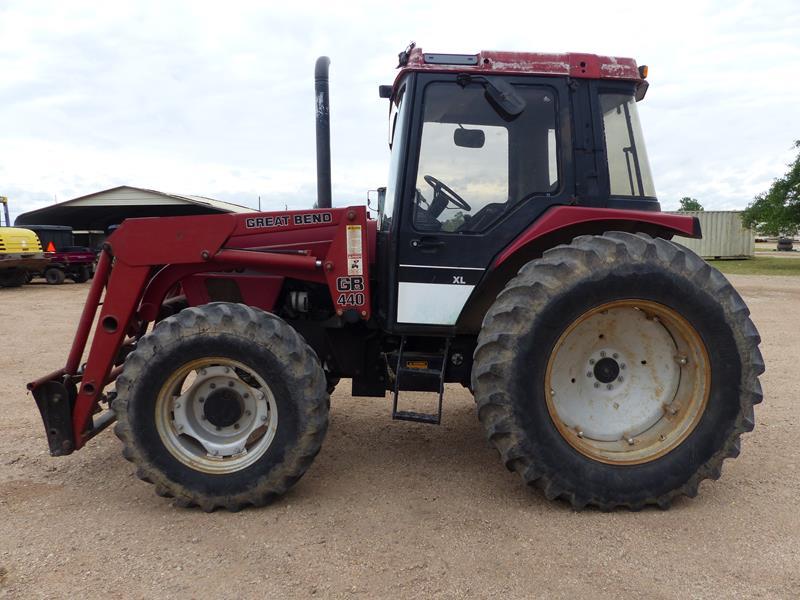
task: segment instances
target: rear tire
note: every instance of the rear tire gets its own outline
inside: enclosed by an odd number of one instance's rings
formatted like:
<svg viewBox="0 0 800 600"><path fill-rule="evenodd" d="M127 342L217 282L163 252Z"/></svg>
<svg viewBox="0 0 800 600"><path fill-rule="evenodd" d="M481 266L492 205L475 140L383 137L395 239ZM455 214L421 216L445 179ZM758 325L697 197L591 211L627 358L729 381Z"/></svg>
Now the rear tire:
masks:
<svg viewBox="0 0 800 600"><path fill-rule="evenodd" d="M91 276L91 268L87 265L81 265L78 269L72 278L74 282L79 284L87 282Z"/></svg>
<svg viewBox="0 0 800 600"><path fill-rule="evenodd" d="M340 381L340 378L336 377L328 376L326 373L326 390L329 395L334 392L336 387Z"/></svg>
<svg viewBox="0 0 800 600"><path fill-rule="evenodd" d="M7 288L20 287L29 281L28 274L24 269L5 269L0 272L0 287L9 287Z"/></svg>
<svg viewBox="0 0 800 600"><path fill-rule="evenodd" d="M114 431L123 442L123 456L137 465L137 477L155 485L158 496L174 497L180 506L198 505L207 512L219 507L235 511L246 505L263 505L286 492L307 470L320 448L328 425L328 398L324 373L315 354L296 331L277 316L243 305L220 302L186 309L158 323L126 359L124 369L117 381L117 395L113 406L119 418Z"/></svg>
<svg viewBox="0 0 800 600"><path fill-rule="evenodd" d="M674 243L641 235L615 232L599 236L583 236L545 253L543 258L529 262L504 289L486 315L475 352L472 382L480 418L490 442L497 448L507 468L520 474L525 482L542 487L548 499L563 498L577 508L593 504L606 511L622 505L637 510L651 503L666 508L677 495L695 496L702 479L720 477L723 459L738 456L740 433L754 429L753 405L763 399L758 378L765 368L758 347L760 339L742 299L722 275L690 251ZM651 402L666 390L668 396L663 405Z"/></svg>
<svg viewBox="0 0 800 600"><path fill-rule="evenodd" d="M59 285L64 283L66 275L61 269L52 267L45 270L44 277L47 283L51 285Z"/></svg>

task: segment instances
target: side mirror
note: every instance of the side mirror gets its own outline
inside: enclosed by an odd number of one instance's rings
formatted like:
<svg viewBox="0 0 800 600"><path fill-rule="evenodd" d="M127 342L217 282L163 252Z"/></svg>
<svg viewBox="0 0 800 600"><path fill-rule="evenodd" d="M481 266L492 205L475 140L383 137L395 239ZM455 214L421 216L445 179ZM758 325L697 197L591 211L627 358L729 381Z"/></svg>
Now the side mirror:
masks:
<svg viewBox="0 0 800 600"><path fill-rule="evenodd" d="M384 215L386 195L387 187L379 187L377 191L378 193L378 209L377 211L379 215Z"/></svg>
<svg viewBox="0 0 800 600"><path fill-rule="evenodd" d="M468 129L461 127L454 130L453 138L455 146L467 148L482 148L485 143L485 134L483 130L477 129Z"/></svg>
<svg viewBox="0 0 800 600"><path fill-rule="evenodd" d="M386 188L384 187L380 187L375 190L368 190L367 195L367 207L371 210L377 211L379 213L383 213L383 208L385 204ZM373 198L372 196L373 192L377 194L377 208L372 205Z"/></svg>
<svg viewBox="0 0 800 600"><path fill-rule="evenodd" d="M524 99L516 92L511 84L499 78L490 80L486 79L486 95L495 106L510 118L514 118L518 116L525 110L526 104Z"/></svg>

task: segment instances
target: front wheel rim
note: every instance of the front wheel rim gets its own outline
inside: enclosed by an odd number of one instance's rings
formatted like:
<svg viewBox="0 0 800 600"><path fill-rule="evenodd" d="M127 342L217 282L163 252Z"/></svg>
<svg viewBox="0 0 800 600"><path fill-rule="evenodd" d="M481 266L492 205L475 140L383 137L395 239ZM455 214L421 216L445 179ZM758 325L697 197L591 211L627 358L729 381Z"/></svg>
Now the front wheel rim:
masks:
<svg viewBox="0 0 800 600"><path fill-rule="evenodd" d="M705 410L710 390L710 363L706 347L696 329L675 310L659 303L641 300L620 300L601 305L586 312L570 324L554 345L547 366L544 391L551 419L562 436L580 453L594 460L611 464L640 464L656 460L682 443L696 427Z"/></svg>
<svg viewBox="0 0 800 600"><path fill-rule="evenodd" d="M237 361L222 357L209 357L189 362L177 369L162 386L157 396L155 409L156 427L162 442L173 457L194 470L212 474L228 474L240 471L250 466L264 455L274 440L278 422L278 412L274 394L262 377L251 368Z"/></svg>

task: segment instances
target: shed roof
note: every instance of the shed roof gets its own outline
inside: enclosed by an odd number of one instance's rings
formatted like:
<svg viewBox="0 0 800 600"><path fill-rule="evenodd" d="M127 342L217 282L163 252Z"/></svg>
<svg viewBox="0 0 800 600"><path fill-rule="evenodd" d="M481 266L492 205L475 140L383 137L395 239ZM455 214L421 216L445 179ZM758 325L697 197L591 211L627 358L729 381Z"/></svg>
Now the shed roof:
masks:
<svg viewBox="0 0 800 600"><path fill-rule="evenodd" d="M111 225L118 224L127 218L193 215L237 212L235 213L254 212L252 208L197 195L177 194L130 186L119 186L111 189L101 191L21 214L15 219L15 224L22 226L29 224L65 225L77 230L105 230Z"/></svg>

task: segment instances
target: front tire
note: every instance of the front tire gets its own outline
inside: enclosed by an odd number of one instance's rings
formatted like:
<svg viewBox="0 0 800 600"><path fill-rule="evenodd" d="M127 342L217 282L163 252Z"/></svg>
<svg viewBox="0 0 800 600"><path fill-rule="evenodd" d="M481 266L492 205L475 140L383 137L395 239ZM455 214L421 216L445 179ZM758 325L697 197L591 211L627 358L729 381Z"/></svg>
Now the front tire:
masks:
<svg viewBox="0 0 800 600"><path fill-rule="evenodd" d="M321 447L328 423L328 398L324 373L315 354L293 328L276 316L241 304L213 303L197 308L188 308L158 323L126 359L124 369L117 381L117 396L113 405L119 419L114 431L123 442L123 456L137 465L137 477L154 484L158 495L174 498L182 506L198 505L208 511L220 507L235 511L246 505L263 505L286 492L304 474Z"/></svg>
<svg viewBox="0 0 800 600"><path fill-rule="evenodd" d="M762 399L758 376L765 369L758 347L760 338L738 293L720 273L682 246L660 239L618 232L597 236L582 236L527 264L499 295L485 317L475 353L472 380L481 423L508 468L519 473L526 483L539 485L549 499L564 498L577 508L592 504L607 510L623 505L637 510L650 503L666 508L677 495L695 496L701 480L720 477L723 459L738 455L740 434L754 427L753 405Z"/></svg>

